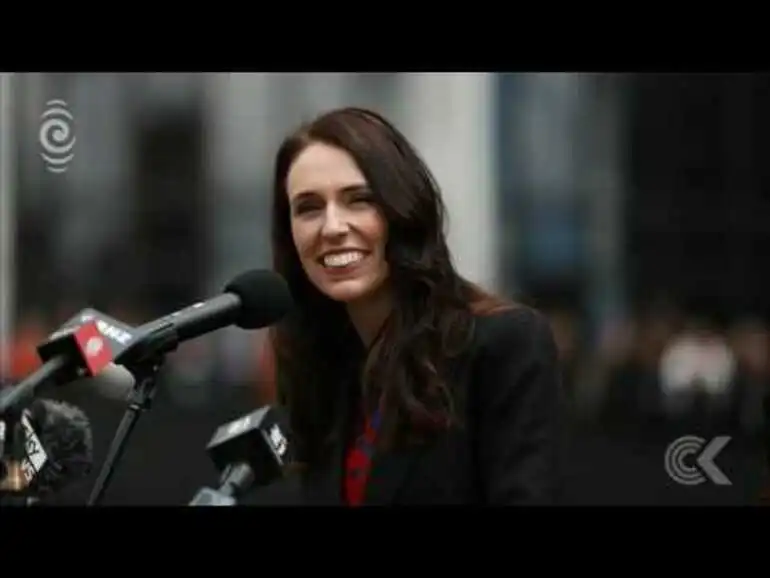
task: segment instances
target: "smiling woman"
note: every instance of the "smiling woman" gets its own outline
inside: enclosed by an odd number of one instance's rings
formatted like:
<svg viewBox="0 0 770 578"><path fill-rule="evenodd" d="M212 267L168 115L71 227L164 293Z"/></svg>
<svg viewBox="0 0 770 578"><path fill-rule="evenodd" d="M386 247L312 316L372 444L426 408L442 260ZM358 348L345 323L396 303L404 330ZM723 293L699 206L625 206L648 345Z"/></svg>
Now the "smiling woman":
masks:
<svg viewBox="0 0 770 578"><path fill-rule="evenodd" d="M279 483L255 493L249 501L254 504L417 504L436 503L547 504L556 500L558 431L563 418L555 344L549 326L539 313L496 297L461 277L454 268L444 233L444 204L433 176L405 137L383 117L369 110L349 108L328 112L291 134L280 147L275 163L272 222L274 268L288 280L297 308L271 330L267 341L279 399L288 408L300 473L288 483Z"/></svg>
<svg viewBox="0 0 770 578"><path fill-rule="evenodd" d="M287 176L287 194L291 210L291 225L293 241L301 264L311 282L324 294L335 301L346 303L354 322L366 343L372 339L391 307L389 291L383 290L388 274L388 267L385 255L387 236L387 223L363 174L350 154L342 149L321 142L308 145L297 157Z"/></svg>

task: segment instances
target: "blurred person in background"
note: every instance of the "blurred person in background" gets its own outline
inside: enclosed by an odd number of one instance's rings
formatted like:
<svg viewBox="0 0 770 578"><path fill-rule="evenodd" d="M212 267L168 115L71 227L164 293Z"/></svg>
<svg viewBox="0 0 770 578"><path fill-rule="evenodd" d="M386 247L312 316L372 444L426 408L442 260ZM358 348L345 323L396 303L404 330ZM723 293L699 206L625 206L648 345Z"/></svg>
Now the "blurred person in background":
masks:
<svg viewBox="0 0 770 578"><path fill-rule="evenodd" d="M726 338L736 359L735 378L735 386L739 396L738 415L740 430L750 442L758 443L763 452L764 460L762 477L765 481L761 486L759 499L761 504L770 506L770 332L765 322L759 317L741 318L730 327Z"/></svg>
<svg viewBox="0 0 770 578"><path fill-rule="evenodd" d="M760 491L760 504L770 505L770 332L765 321L757 315L738 319L729 329L727 336L728 342L735 356L736 364L735 376L736 388L741 393L740 424L742 432L750 442L758 443L764 454L762 481Z"/></svg>
<svg viewBox="0 0 770 578"><path fill-rule="evenodd" d="M444 232L444 207L438 185L414 148L392 124L371 110L348 108L328 112L298 129L282 143L275 162L272 231L274 268L287 279L298 308L285 320L271 329L261 368L273 374L277 397L288 409L298 459L286 479L254 493L247 502L254 504L427 504L431 503L550 504L556 501L559 474L557 447L563 418L557 350L549 324L536 310L502 300L461 277L453 266Z"/></svg>
<svg viewBox="0 0 770 578"><path fill-rule="evenodd" d="M728 336L728 341L736 359L736 380L743 392L746 400L741 416L743 425L745 430L756 433L763 424L764 419L761 412L762 400L767 398L770 393L770 332L764 322L757 318L749 318L740 320L731 327Z"/></svg>
<svg viewBox="0 0 770 578"><path fill-rule="evenodd" d="M692 319L685 328L670 339L661 355L659 370L660 389L662 405L667 418L681 423L690 422L693 428L733 428L739 419L740 395L736 388L736 358L725 338L712 323L698 319Z"/></svg>
<svg viewBox="0 0 770 578"><path fill-rule="evenodd" d="M672 335L676 333L680 323L680 315L677 308L663 299L652 299L648 305L640 308L634 318L625 323L619 323L604 335L599 350L601 368L597 373L597 379L607 382L600 410L601 420L606 425L621 428L645 429L652 427L664 417L660 388L659 364L661 356Z"/></svg>

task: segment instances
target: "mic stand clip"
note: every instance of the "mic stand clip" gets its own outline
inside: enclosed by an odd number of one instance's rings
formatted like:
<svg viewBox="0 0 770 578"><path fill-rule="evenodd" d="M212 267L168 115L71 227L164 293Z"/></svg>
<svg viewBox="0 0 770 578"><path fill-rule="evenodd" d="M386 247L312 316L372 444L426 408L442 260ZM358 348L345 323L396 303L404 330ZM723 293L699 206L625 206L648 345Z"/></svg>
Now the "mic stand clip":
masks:
<svg viewBox="0 0 770 578"><path fill-rule="evenodd" d="M90 495L87 504L89 506L99 505L112 478L117 463L124 453L129 436L134 429L140 415L151 407L156 389L157 377L165 362L166 354L176 349L179 342L178 335L172 324L168 323L160 327L122 353L117 361L131 372L136 380L136 384L128 400L128 406L114 436L106 457Z"/></svg>

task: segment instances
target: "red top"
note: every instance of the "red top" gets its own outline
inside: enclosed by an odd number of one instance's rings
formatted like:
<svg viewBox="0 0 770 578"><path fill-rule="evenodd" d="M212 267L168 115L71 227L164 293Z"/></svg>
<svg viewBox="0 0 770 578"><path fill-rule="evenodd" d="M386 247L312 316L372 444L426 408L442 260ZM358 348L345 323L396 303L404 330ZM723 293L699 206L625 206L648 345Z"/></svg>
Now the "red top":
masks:
<svg viewBox="0 0 770 578"><path fill-rule="evenodd" d="M371 467L377 431L380 419L379 409L365 424L362 432L351 446L345 457L343 483L343 501L350 506L358 506L362 504L366 485Z"/></svg>

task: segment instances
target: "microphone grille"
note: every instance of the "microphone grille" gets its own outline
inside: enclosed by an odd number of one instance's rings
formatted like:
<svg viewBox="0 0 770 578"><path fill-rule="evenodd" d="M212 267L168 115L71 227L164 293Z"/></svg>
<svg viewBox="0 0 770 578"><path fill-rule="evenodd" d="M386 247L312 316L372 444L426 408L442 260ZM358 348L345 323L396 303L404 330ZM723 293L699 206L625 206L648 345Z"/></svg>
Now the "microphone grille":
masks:
<svg viewBox="0 0 770 578"><path fill-rule="evenodd" d="M30 422L51 462L50 467L44 467L33 482L40 494L54 491L70 482L88 475L93 464L93 439L90 421L81 409L65 402L46 399L37 399L29 406Z"/></svg>
<svg viewBox="0 0 770 578"><path fill-rule="evenodd" d="M287 314L293 306L292 298L287 282L277 273L267 270L251 270L239 275L226 285L225 291L236 295L241 299L242 308L236 325L243 329L255 329L274 324Z"/></svg>

